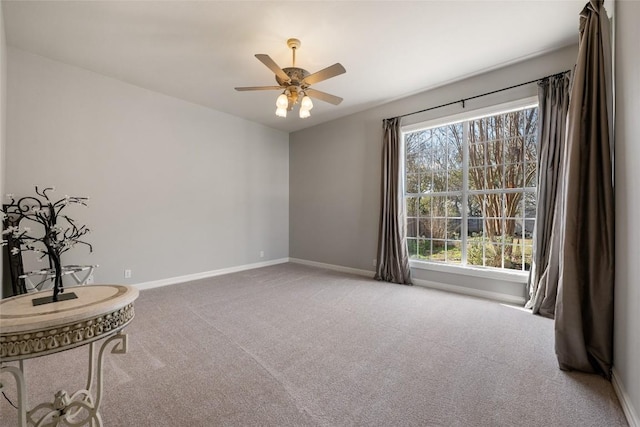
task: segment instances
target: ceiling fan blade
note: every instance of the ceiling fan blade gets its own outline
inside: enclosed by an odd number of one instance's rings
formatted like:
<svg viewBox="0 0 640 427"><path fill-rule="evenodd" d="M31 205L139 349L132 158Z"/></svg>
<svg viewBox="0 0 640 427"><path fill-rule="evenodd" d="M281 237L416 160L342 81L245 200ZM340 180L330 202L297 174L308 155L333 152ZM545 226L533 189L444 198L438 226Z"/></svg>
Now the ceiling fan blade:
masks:
<svg viewBox="0 0 640 427"><path fill-rule="evenodd" d="M343 98L310 88L305 90L305 92L308 96L330 103L334 105L339 105L343 100Z"/></svg>
<svg viewBox="0 0 640 427"><path fill-rule="evenodd" d="M259 60L278 76L281 80L289 82L290 80L289 76L277 65L275 61L265 54L256 54L255 57Z"/></svg>
<svg viewBox="0 0 640 427"><path fill-rule="evenodd" d="M339 63L335 64L317 72L310 75L303 79L302 83L307 85L311 85L330 78L337 76L346 72L345 68Z"/></svg>
<svg viewBox="0 0 640 427"><path fill-rule="evenodd" d="M282 87L278 86L259 86L255 87L236 87L235 90L238 91L247 91L266 90L278 90L283 89Z"/></svg>

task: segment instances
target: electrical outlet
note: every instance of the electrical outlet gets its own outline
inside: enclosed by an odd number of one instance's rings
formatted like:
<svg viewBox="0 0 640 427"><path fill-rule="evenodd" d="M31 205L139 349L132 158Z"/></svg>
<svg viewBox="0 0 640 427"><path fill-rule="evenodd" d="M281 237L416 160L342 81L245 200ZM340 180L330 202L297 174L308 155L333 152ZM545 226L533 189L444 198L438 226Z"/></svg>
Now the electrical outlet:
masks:
<svg viewBox="0 0 640 427"><path fill-rule="evenodd" d="M125 269L124 272L124 277L125 279L133 277L132 276L132 270L130 269Z"/></svg>
<svg viewBox="0 0 640 427"><path fill-rule="evenodd" d="M373 259L372 264L375 268L377 265L377 259Z"/></svg>
<svg viewBox="0 0 640 427"><path fill-rule="evenodd" d="M89 278L87 278L85 283L88 285L94 284L94 278L93 274L92 274L87 277Z"/></svg>
<svg viewBox="0 0 640 427"><path fill-rule="evenodd" d="M264 256L264 251L260 251L259 254L260 258L263 258Z"/></svg>

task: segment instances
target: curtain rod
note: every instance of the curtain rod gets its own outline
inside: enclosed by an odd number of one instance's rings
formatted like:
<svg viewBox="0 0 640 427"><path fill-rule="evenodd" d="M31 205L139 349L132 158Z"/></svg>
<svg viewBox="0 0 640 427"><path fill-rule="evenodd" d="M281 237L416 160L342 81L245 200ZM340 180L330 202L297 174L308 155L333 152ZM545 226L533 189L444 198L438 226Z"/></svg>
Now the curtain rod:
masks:
<svg viewBox="0 0 640 427"><path fill-rule="evenodd" d="M481 97L497 93L515 88L533 83L540 82L546 79L558 76L561 76L570 72L572 70L568 70L558 73L557 73L533 80L508 87L477 95L468 98L464 98L460 100L451 102L436 106L413 112L400 115L393 118L401 118L416 114L422 113L428 111L452 105L459 103L462 103L462 107L465 108L465 102L471 100Z"/></svg>

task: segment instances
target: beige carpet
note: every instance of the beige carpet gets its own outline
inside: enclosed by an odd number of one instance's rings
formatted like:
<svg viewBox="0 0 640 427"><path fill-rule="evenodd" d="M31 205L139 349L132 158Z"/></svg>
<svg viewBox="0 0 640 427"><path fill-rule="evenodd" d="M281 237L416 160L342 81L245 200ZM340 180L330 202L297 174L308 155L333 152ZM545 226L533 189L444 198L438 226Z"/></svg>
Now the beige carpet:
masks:
<svg viewBox="0 0 640 427"><path fill-rule="evenodd" d="M136 302L136 317L127 329L130 344L128 355L107 355L104 401L102 411L105 426L579 426L627 426L611 384L597 376L559 371L553 351L553 321L498 303L417 287L402 286L295 264L285 264L145 291ZM31 403L49 400L53 391L63 388L71 392L84 386L86 347L25 362ZM1 399L2 426L15 426L15 410ZM15 397L14 390L3 375L8 397Z"/></svg>

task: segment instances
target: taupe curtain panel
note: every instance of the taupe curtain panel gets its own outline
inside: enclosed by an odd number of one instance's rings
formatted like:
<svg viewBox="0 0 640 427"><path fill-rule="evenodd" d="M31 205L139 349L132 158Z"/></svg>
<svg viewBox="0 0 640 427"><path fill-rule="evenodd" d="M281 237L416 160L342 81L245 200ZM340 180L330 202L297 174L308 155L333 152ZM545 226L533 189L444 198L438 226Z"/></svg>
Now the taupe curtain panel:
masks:
<svg viewBox="0 0 640 427"><path fill-rule="evenodd" d="M411 284L410 271L406 241L403 194L402 189L402 142L400 136L400 117L383 120L384 135L383 140L382 167L381 196L381 203L376 270L375 279L390 282L402 284Z"/></svg>
<svg viewBox="0 0 640 427"><path fill-rule="evenodd" d="M569 101L570 81L569 72L542 80L538 84L539 116L538 123L538 166L539 164L536 225L533 257L528 286L530 298L525 307L531 308L534 313L550 318L554 317L560 269L560 248L562 208L561 199L562 158L566 139L566 124Z"/></svg>
<svg viewBox="0 0 640 427"><path fill-rule="evenodd" d="M579 51L573 79L568 114L566 149L564 155L563 188L562 195L563 210L559 284L555 313L555 347L560 368L598 373L610 379L612 362L614 275L614 200L611 151L612 137L612 120L611 48L609 37L609 22L602 0L591 0L580 14Z"/></svg>

